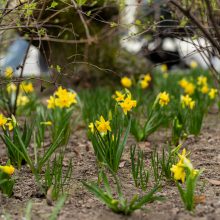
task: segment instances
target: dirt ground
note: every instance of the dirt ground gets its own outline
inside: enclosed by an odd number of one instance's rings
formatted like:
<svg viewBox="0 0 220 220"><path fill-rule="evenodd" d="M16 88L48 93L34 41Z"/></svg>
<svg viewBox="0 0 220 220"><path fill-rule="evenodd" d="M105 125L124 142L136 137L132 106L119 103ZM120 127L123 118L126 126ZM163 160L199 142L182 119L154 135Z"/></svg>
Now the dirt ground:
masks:
<svg viewBox="0 0 220 220"><path fill-rule="evenodd" d="M74 158L74 163L72 179L69 187L69 196L59 216L59 220L69 219L80 220L108 220L112 219L117 220L121 220L125 219L132 220L147 219L156 220L175 220L179 219L184 220L197 219L208 220L220 219L220 185L218 181L220 181L220 118L218 114L209 115L205 120L201 134L197 137L189 137L186 143L186 147L191 153L191 158L194 165L197 169L204 168L199 184L197 193L200 197L200 202L196 207L195 211L191 213L184 210L183 205L180 199L177 189L173 183L163 181L161 190L157 193L167 198L163 201L159 201L146 205L143 210L137 211L130 216L126 216L115 214L100 202L83 187L81 183L82 180L96 180L97 176L97 172L95 159L91 145L82 131L78 131L72 136L67 149L67 155ZM33 176L25 166L21 171L16 171L16 184L14 194L11 198L7 198L0 194L0 219L4 219L2 215L4 212L9 213L13 219L22 219L22 214L29 199L33 201L32 219L47 219L53 207L48 205L45 198L40 198ZM119 171L120 178L123 184L123 189L126 196L136 191L133 185L130 171L131 169L129 157L129 147L134 141L130 137L123 159L125 163ZM169 133L165 131L159 131L152 135L147 143L140 143L140 146L144 151L147 164L149 163L150 154L155 146L160 149L169 138ZM1 145L0 152L0 161L6 161L5 151L3 145ZM153 185L150 181L149 188ZM219 180L213 183L212 180Z"/></svg>

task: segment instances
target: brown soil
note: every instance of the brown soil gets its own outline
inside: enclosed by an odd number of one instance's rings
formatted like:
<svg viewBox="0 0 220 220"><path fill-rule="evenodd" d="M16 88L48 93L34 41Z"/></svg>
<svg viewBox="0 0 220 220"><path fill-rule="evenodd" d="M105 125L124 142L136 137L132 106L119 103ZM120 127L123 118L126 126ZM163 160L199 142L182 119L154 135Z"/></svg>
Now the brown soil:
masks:
<svg viewBox="0 0 220 220"><path fill-rule="evenodd" d="M163 181L162 188L158 194L165 196L165 200L152 203L145 206L143 210L140 210L129 216L118 215L114 213L101 203L82 186L81 180L96 180L97 176L97 172L95 158L93 153L91 144L87 140L85 133L78 131L72 136L67 149L67 155L74 158L74 164L72 180L69 189L69 196L59 216L59 220L69 219L80 220L108 220L112 219L119 220L126 219L131 220L146 219L157 220L179 219L183 220L196 219L220 219L220 185L216 184L212 184L208 181L212 179L220 181L220 120L219 115L209 115L206 119L200 137L189 137L186 143L187 148L191 153L191 158L194 165L198 169L203 168L205 169L199 182L197 194L201 196L201 203L197 205L195 211L190 213L184 210L183 205L180 199L177 189L173 183ZM22 170L16 172L16 184L13 197L7 198L0 194L0 220L3 213L10 213L13 219L22 219L22 215L27 203L31 198L33 205L32 216L34 220L47 219L53 207L48 205L45 198L39 198L37 187L34 183L34 178L27 168L23 166ZM125 164L119 171L120 178L123 184L123 189L126 196L130 197L131 192L135 192L130 172L129 147L134 141L130 138L127 148L123 157ZM170 135L166 132L160 131L150 137L148 142L139 145L144 150L147 162L149 164L150 153L156 145L160 150ZM0 148L0 156L2 162L6 160L4 147ZM148 186L151 187L152 183L151 181Z"/></svg>

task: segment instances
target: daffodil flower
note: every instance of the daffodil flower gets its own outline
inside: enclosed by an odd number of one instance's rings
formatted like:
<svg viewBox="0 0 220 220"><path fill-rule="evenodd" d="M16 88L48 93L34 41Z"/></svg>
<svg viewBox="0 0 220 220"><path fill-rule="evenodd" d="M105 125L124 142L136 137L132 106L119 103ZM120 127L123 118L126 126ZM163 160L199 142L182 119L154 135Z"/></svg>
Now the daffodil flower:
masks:
<svg viewBox="0 0 220 220"><path fill-rule="evenodd" d="M166 92L163 92L159 93L157 99L159 100L159 104L162 108L163 107L167 105L168 105L169 101L170 103L170 98L168 93Z"/></svg>
<svg viewBox="0 0 220 220"><path fill-rule="evenodd" d="M8 79L12 78L13 74L13 68L9 66L10 67L6 67L5 70L4 74L6 78L10 78Z"/></svg>
<svg viewBox="0 0 220 220"><path fill-rule="evenodd" d="M0 164L0 170L5 173L9 175L12 175L14 173L15 169L12 165L1 166Z"/></svg>
<svg viewBox="0 0 220 220"><path fill-rule="evenodd" d="M132 100L131 98L131 94L129 93L124 101L118 104L121 106L121 107L125 115L127 115L127 112L132 110L132 108L136 107L137 103L137 102L136 100Z"/></svg>
<svg viewBox="0 0 220 220"><path fill-rule="evenodd" d="M183 108L187 107L191 109L192 110L195 106L195 101L193 100L192 99L188 94L187 95L183 96L185 95L181 95L181 100L182 106Z"/></svg>
<svg viewBox="0 0 220 220"><path fill-rule="evenodd" d="M209 95L210 99L215 99L217 93L217 89L211 88L208 95Z"/></svg>
<svg viewBox="0 0 220 220"><path fill-rule="evenodd" d="M99 122L97 119L95 124L97 128L97 129L100 133L105 134L109 131L111 131L110 123L109 121L105 121L104 117L102 116L100 116Z"/></svg>
<svg viewBox="0 0 220 220"><path fill-rule="evenodd" d="M4 129L4 125L5 126L7 122L7 118L2 114L0 114L0 127L3 127Z"/></svg>
<svg viewBox="0 0 220 220"><path fill-rule="evenodd" d="M132 80L131 79L127 77L123 77L122 79L121 77L121 82L122 86L126 88L130 88L132 85Z"/></svg>

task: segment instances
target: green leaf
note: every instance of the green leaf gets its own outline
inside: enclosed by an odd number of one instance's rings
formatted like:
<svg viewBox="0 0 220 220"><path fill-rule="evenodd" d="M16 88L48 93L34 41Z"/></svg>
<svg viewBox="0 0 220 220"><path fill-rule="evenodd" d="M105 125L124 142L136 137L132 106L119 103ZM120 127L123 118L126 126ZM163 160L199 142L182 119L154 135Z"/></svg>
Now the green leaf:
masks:
<svg viewBox="0 0 220 220"><path fill-rule="evenodd" d="M55 1L53 1L51 4L50 8L54 8L59 4Z"/></svg>
<svg viewBox="0 0 220 220"><path fill-rule="evenodd" d="M39 158L38 170L40 171L45 163L46 163L53 153L60 145L61 141L62 143L64 130L63 128L59 135L55 141L48 149L44 155L40 160Z"/></svg>
<svg viewBox="0 0 220 220"><path fill-rule="evenodd" d="M77 0L78 5L80 6L84 5L87 1L88 0Z"/></svg>
<svg viewBox="0 0 220 220"><path fill-rule="evenodd" d="M50 216L49 215L49 220L56 220L59 213L64 205L65 201L66 201L67 195L64 195L60 197L55 206Z"/></svg>
<svg viewBox="0 0 220 220"><path fill-rule="evenodd" d="M115 169L116 168L118 168L122 154L124 150L125 145L127 141L128 136L130 131L131 124L131 120L130 118L128 126L125 133L124 138L122 142L119 146L116 153L116 159L115 157L116 163Z"/></svg>

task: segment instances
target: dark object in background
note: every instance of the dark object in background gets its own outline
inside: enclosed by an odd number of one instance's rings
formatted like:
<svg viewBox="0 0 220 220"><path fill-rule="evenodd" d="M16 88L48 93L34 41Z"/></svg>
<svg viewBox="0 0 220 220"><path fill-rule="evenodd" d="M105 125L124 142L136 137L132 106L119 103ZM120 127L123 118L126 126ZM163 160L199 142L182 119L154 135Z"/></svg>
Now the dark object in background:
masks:
<svg viewBox="0 0 220 220"><path fill-rule="evenodd" d="M192 34L192 32L189 27L187 30L179 25L179 22L173 19L172 16L171 12L168 8L161 6L157 6L159 7L154 10L153 10L149 16L153 16L158 18L159 22L159 25L157 26L155 31L151 33L153 40L149 42L148 43L147 45L143 46L142 51L141 49L141 54L155 64L167 64L168 68L169 69L170 69L174 66L178 66L182 68L186 68L187 66L184 62L184 60L182 59L177 47L176 43L174 39L178 37L186 37ZM165 44L167 43L167 39L172 42L172 46L171 48L169 44L170 49L165 49L163 48L167 48Z"/></svg>

